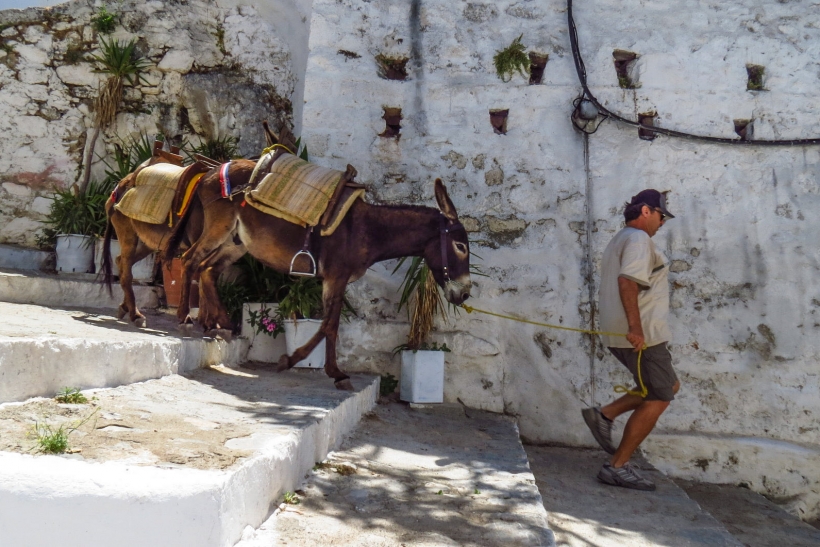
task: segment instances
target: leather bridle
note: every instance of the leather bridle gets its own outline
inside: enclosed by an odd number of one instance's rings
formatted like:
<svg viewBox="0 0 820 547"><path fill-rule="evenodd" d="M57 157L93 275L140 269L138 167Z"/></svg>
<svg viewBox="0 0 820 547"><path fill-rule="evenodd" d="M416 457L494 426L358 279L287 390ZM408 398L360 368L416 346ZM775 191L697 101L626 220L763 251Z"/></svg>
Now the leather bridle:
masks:
<svg viewBox="0 0 820 547"><path fill-rule="evenodd" d="M459 220L451 221L442 214L440 214L440 226L439 230L440 234L440 244L442 261L443 277L446 284L450 279L448 265L449 264L448 255L447 234L459 230L466 230L460 222Z"/></svg>

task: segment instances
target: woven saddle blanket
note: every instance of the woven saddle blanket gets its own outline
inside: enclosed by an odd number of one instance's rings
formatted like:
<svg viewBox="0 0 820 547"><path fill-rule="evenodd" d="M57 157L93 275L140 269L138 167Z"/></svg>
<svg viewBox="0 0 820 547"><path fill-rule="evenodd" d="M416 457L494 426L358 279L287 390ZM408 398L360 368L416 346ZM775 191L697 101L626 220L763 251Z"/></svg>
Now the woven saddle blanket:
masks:
<svg viewBox="0 0 820 547"><path fill-rule="evenodd" d="M181 195L191 195L193 189L207 169L204 165L196 163L187 167L178 166L168 163L160 163L140 170L137 174L134 186L123 195L115 206L118 210L128 217L151 224L173 223L172 207L175 202L181 207L178 216L185 212L182 207L187 207L188 199L183 205Z"/></svg>
<svg viewBox="0 0 820 547"><path fill-rule="evenodd" d="M363 188L357 188L352 191L338 186L347 182L346 172L329 169L312 164L294 155L286 154L274 161L270 171L255 188L246 193L245 199L248 204L266 213L302 226L316 226L325 218L320 235L330 235L355 201L363 196L365 192ZM324 215L335 196L333 215Z"/></svg>

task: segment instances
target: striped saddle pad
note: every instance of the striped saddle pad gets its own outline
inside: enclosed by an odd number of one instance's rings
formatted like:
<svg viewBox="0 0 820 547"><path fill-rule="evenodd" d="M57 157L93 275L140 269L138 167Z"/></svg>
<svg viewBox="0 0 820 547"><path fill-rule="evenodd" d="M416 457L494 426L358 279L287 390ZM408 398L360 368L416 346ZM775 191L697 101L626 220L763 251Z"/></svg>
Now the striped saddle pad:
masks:
<svg viewBox="0 0 820 547"><path fill-rule="evenodd" d="M148 223L157 224L168 222L169 214L179 180L185 168L168 163L161 163L142 169L137 175L134 187L128 190L115 206L118 210L128 217Z"/></svg>
<svg viewBox="0 0 820 547"><path fill-rule="evenodd" d="M251 205L265 212L302 226L316 226L320 221L338 185L344 176L345 172L324 168L307 162L294 155L286 154L275 161L270 171L254 189L246 194L246 201Z"/></svg>

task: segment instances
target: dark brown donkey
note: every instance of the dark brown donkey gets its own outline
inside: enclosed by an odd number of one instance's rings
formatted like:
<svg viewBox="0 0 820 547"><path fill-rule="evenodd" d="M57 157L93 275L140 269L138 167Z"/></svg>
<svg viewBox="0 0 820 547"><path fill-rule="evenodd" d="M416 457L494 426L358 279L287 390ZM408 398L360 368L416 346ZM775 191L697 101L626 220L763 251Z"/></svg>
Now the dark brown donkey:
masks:
<svg viewBox="0 0 820 547"><path fill-rule="evenodd" d="M160 163L170 163L181 164L181 157L161 150L162 143L156 143L154 149L154 155L119 182L113 196L105 203L108 221L104 238L102 264L103 282L107 286L110 294L113 280L111 257L111 238L116 233L121 252L116 261L119 272L119 279L123 292L123 301L118 310L118 318L122 319L125 315L129 315L129 321L140 327L146 327L146 318L137 308L133 287L132 266L153 252L163 249L168 240L172 230L166 223L154 224L139 221L128 217L115 208L117 196L121 197L133 184L139 171L146 167ZM185 230L181 232L179 246L186 248L201 234L203 219L202 207L195 195L188 209Z"/></svg>
<svg viewBox="0 0 820 547"><path fill-rule="evenodd" d="M290 356L281 356L276 370L285 370L306 357L323 338L327 338L325 371L339 389L353 390L348 376L338 369L336 355L337 333L346 285L362 276L371 265L384 260L408 256L423 256L448 302L458 305L468 298L471 286L469 270L469 246L466 232L458 219L457 212L441 180L435 180L435 195L439 209L417 206L379 206L357 200L333 234L322 238L315 231L310 239L310 250L317 262L317 276L323 280L323 320L319 332ZM208 306L222 307L217 298L213 278L204 275L208 268L234 259L247 252L268 266L281 272L288 272L294 255L301 250L307 234L307 229L264 213L244 203L241 193L230 200L221 197L218 173L204 176L198 188L200 202L204 204L204 225L202 235L182 257L183 269L182 291L186 291L187 279L201 271L200 286ZM249 181L255 162L244 160L231 162L229 174L232 184L236 187ZM166 252L173 254L185 228L186 217L182 218ZM183 294L181 306L188 302Z"/></svg>

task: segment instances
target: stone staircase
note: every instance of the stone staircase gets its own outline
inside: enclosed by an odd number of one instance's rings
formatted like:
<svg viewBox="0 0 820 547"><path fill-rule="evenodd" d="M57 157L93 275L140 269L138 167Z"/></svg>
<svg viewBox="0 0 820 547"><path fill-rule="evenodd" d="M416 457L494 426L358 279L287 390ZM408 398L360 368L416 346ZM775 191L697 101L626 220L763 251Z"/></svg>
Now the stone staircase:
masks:
<svg viewBox="0 0 820 547"><path fill-rule="evenodd" d="M231 342L175 333L175 319L157 308L162 297L155 286L138 287L143 308L152 311L147 330L116 321L110 314L120 299L103 293L92 277L58 276L40 272L1 270L0 279L0 363L0 545L52 545L54 528L77 545L261 546L313 544L298 526L282 526L276 508L285 490L308 489L316 477L304 474L355 429L355 438L389 450L379 452L380 468L400 467L397 444L412 452L411 434L368 420L356 426L378 397L378 379L366 376L354 377L355 394L338 393L320 371L295 371L282 375L243 366L249 345L242 337ZM659 486L656 492L636 492L602 485L594 478L606 454L598 450L518 445L514 422L501 420L495 425L504 443L478 443L478 453L502 476L518 468L510 483L523 491L534 480L541 494L510 502L499 488L497 499L538 522L545 507L547 519L537 543L571 546L693 546L744 545L758 547L820 546L820 532L761 496L743 488L671 480L646 462L638 462ZM454 422L436 435L436 428L453 418L453 408L446 405L426 409L423 462L447 462L452 478L445 473L436 479L437 490L459 493L477 461L468 451L456 458L453 435L463 427ZM35 417L68 427L96 408L94 419L78 429L71 441L77 451L63 456L32 455L21 427ZM48 397L67 386L82 388L93 399L92 406L54 404ZM365 545L356 518L333 524L352 545ZM477 545L514 545L519 535L506 536L501 521ZM438 515L456 527L467 506L456 499ZM413 465L396 474L397 488L415 473ZM408 498L397 508L405 517L418 509ZM483 509L496 502L476 496L472 503ZM347 503L342 485L334 485L341 505ZM529 471L515 460L526 449ZM334 454L339 459L356 448L350 444ZM374 484L390 493L392 487L381 478ZM366 483L349 495L365 497ZM208 464L214 453L224 459ZM437 532L447 537L447 525Z"/></svg>
<svg viewBox="0 0 820 547"><path fill-rule="evenodd" d="M35 547L52 545L57 533L66 545L82 545L228 547L240 540L244 531L258 526L271 514L285 490L296 488L307 470L333 450L375 403L378 392L378 377L354 376L355 393L339 392L322 371L294 370L282 374L239 367L247 360L249 342L241 337L230 341L176 333L176 318L158 309L160 289L150 286L137 287L149 327L142 330L111 315L121 299L103 292L92 276L68 276L21 270L0 270L0 385L0 545ZM37 439L61 430L68 433L69 451L58 456L39 453ZM79 388L89 401L83 404L58 404L52 397L65 388Z"/></svg>

